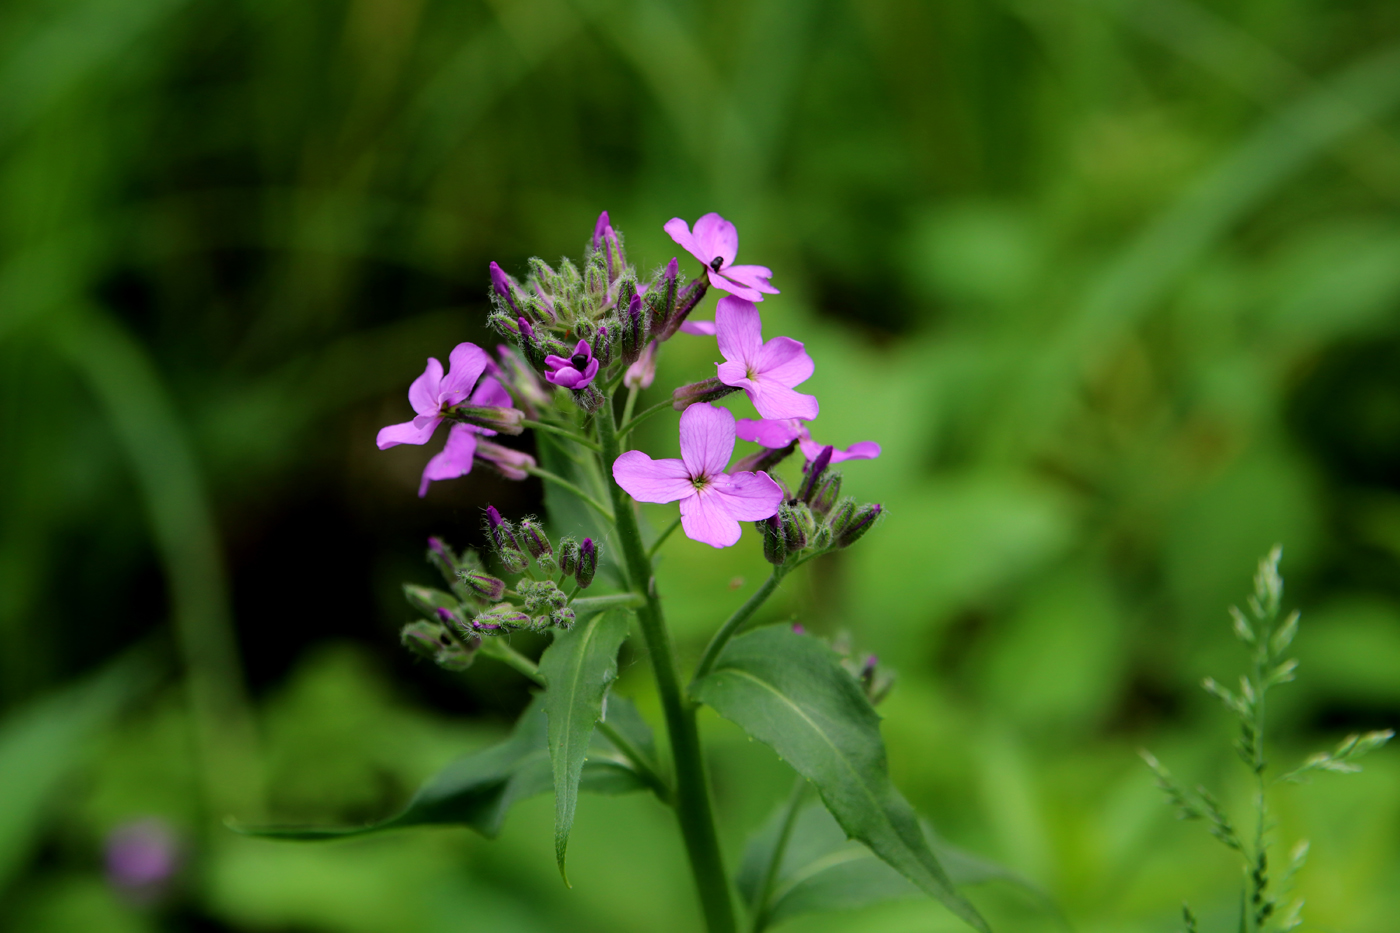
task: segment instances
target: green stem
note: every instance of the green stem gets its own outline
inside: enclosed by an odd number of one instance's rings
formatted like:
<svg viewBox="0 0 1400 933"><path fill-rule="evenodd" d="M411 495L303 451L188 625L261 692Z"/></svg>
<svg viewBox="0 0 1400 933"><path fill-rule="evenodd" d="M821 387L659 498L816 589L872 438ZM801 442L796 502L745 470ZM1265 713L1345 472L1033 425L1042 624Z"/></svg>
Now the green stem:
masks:
<svg viewBox="0 0 1400 933"><path fill-rule="evenodd" d="M645 409L641 412L627 420L616 432L618 437L623 438L640 423L659 411L673 408L672 400L667 399Z"/></svg>
<svg viewBox="0 0 1400 933"><path fill-rule="evenodd" d="M757 888L752 906L752 933L759 933L767 927L771 896L785 852L808 788L808 781L800 775L796 779L786 804L782 823L770 857Z"/></svg>
<svg viewBox="0 0 1400 933"><path fill-rule="evenodd" d="M658 796L662 801L671 804L675 793L648 756L608 722L600 720L595 726L622 754L637 774ZM483 640L481 653L508 665L542 687L546 686L544 678L539 673L537 664L499 638L488 638Z"/></svg>
<svg viewBox="0 0 1400 933"><path fill-rule="evenodd" d="M545 481L554 483L564 489L573 493L593 508L610 523L615 521L613 512L577 485L547 470L533 466L525 466L521 468L527 473L538 477Z"/></svg>
<svg viewBox="0 0 1400 933"><path fill-rule="evenodd" d="M626 424L631 421L635 407L636 401L639 395L639 389L636 387L629 388L622 416L622 423Z"/></svg>
<svg viewBox="0 0 1400 933"><path fill-rule="evenodd" d="M647 550L648 563L652 560L659 549L671 534L680 527L681 521L679 515L667 528L662 531Z"/></svg>
<svg viewBox="0 0 1400 933"><path fill-rule="evenodd" d="M647 603L638 613L654 671L671 745L676 783L676 812L709 933L737 933L736 918L713 817L694 707L682 695L670 638L631 500L616 483L610 483L617 532L633 590L643 596ZM610 399L599 411L595 419L605 462L612 463L620 454L620 444Z"/></svg>
<svg viewBox="0 0 1400 933"><path fill-rule="evenodd" d="M692 682L698 681L709 673L723 648L737 631L776 589L783 575L783 568L775 567L771 576L742 606L737 609L712 638L695 670Z"/></svg>
<svg viewBox="0 0 1400 933"><path fill-rule="evenodd" d="M573 599L570 605L574 608L576 615L580 619L614 608L638 608L644 605L644 599L636 594L630 593L611 594Z"/></svg>
<svg viewBox="0 0 1400 933"><path fill-rule="evenodd" d="M524 427L547 432L570 440L595 452L600 449L597 444L587 437L568 430L545 422L530 420L525 420L520 423Z"/></svg>

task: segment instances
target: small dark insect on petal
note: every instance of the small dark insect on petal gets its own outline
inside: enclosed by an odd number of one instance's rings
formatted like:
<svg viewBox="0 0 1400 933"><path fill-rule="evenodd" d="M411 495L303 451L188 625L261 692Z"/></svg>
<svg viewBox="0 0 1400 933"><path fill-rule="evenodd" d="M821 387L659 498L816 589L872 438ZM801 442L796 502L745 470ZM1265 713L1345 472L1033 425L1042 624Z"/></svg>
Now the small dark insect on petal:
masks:
<svg viewBox="0 0 1400 933"><path fill-rule="evenodd" d="M584 354L575 354L570 358L570 362L573 367L581 372L587 367L588 359Z"/></svg>
<svg viewBox="0 0 1400 933"><path fill-rule="evenodd" d="M723 258L717 256L710 261L710 267L716 272L720 271L724 263Z"/></svg>

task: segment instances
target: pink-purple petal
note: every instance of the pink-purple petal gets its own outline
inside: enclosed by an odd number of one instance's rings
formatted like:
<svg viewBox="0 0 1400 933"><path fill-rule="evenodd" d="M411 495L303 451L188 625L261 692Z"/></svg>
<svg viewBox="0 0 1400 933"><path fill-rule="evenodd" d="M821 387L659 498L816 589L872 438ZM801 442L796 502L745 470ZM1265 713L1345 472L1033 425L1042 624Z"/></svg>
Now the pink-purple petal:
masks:
<svg viewBox="0 0 1400 933"><path fill-rule="evenodd" d="M709 282L714 288L731 293L735 297L754 302L763 300L763 294L756 289L744 285L728 278L722 273L710 268L706 270Z"/></svg>
<svg viewBox="0 0 1400 933"><path fill-rule="evenodd" d="M759 351L757 371L762 379L773 381L790 388L798 385L812 376L814 369L814 362L806 352L802 343L787 337L777 337L766 342Z"/></svg>
<svg viewBox="0 0 1400 933"><path fill-rule="evenodd" d="M707 254L710 261L717 257L722 259L721 269L734 263L737 254L738 240L736 227L717 213L712 212L704 215L697 220L694 226L694 240L703 252Z"/></svg>
<svg viewBox="0 0 1400 933"><path fill-rule="evenodd" d="M802 435L799 423L791 419L778 420L760 419L739 419L736 423L736 433L739 438L773 449L785 447Z"/></svg>
<svg viewBox="0 0 1400 933"><path fill-rule="evenodd" d="M741 536L741 528L737 520L730 516L726 510L724 501L711 487L681 500L680 509L682 528L687 537L716 548L728 547L737 543Z"/></svg>
<svg viewBox="0 0 1400 933"><path fill-rule="evenodd" d="M656 460L641 451L633 450L624 453L615 460L612 471L615 482L637 502L668 503L694 494L695 490L689 471L681 460L673 459Z"/></svg>
<svg viewBox="0 0 1400 933"><path fill-rule="evenodd" d="M743 387L761 416L766 419L781 419L794 418L807 421L815 419L819 413L819 403L815 396L799 393L788 387L766 380L752 380L750 385Z"/></svg>
<svg viewBox="0 0 1400 933"><path fill-rule="evenodd" d="M546 374L545 378L550 383L565 388L572 389L577 387L584 382L585 375L570 365L566 364L560 368Z"/></svg>
<svg viewBox="0 0 1400 933"><path fill-rule="evenodd" d="M761 317L755 305L750 301L734 296L727 296L718 300L715 319L718 348L727 361L741 363L749 370L755 369L763 345Z"/></svg>
<svg viewBox="0 0 1400 933"><path fill-rule="evenodd" d="M749 388L753 383L748 377L749 368L743 362L725 362L717 364L716 375L722 383L739 388Z"/></svg>
<svg viewBox="0 0 1400 933"><path fill-rule="evenodd" d="M732 455L735 444L735 420L733 414L726 409L702 402L689 406L681 416L679 423L679 441L682 459L690 475L696 478L717 476L725 470Z"/></svg>
<svg viewBox="0 0 1400 933"><path fill-rule="evenodd" d="M463 342L454 347L449 358L449 370L439 389L439 396L460 395L453 404L466 399L489 363L489 355L478 346L469 342Z"/></svg>
<svg viewBox="0 0 1400 933"><path fill-rule="evenodd" d="M381 450L402 444L422 445L428 441L441 421L441 417L431 417L419 416L411 421L384 427L377 434L376 445Z"/></svg>
<svg viewBox="0 0 1400 933"><path fill-rule="evenodd" d="M756 265L727 265L721 269L723 275L745 287L767 294L780 294L779 290L771 285L772 270L767 267Z"/></svg>
<svg viewBox="0 0 1400 933"><path fill-rule="evenodd" d="M874 459L881 455L881 446L875 441L863 441L854 444L845 449L833 448L829 463L833 465L849 460L866 459ZM801 439L799 446L805 458L809 461L814 460L826 446L809 438Z"/></svg>
<svg viewBox="0 0 1400 933"><path fill-rule="evenodd" d="M687 319L680 325L679 330L685 333L704 336L716 336L716 326L714 321L696 320Z"/></svg>
<svg viewBox="0 0 1400 933"><path fill-rule="evenodd" d="M731 518L741 521L756 521L768 518L777 512L783 500L783 492L776 482L764 472L741 472L724 477L722 482L717 482L707 493L718 497L722 506Z"/></svg>
<svg viewBox="0 0 1400 933"><path fill-rule="evenodd" d="M481 407L513 407L513 401L509 393L495 377L488 376L480 381L470 398L471 405Z"/></svg>
<svg viewBox="0 0 1400 933"><path fill-rule="evenodd" d="M708 265L710 257L703 255L691 232L689 225L682 218L673 218L664 225L663 229L675 242L703 264Z"/></svg>
<svg viewBox="0 0 1400 933"><path fill-rule="evenodd" d="M476 434L466 425L457 424L449 431L446 443L442 451L429 460L423 471L418 494L420 498L425 496L431 482L457 478L470 473L477 444Z"/></svg>
<svg viewBox="0 0 1400 933"><path fill-rule="evenodd" d="M413 381L408 392L408 398L415 412L420 415L436 414L440 409L438 399L443 378L443 366L436 358L429 358L423 373Z"/></svg>

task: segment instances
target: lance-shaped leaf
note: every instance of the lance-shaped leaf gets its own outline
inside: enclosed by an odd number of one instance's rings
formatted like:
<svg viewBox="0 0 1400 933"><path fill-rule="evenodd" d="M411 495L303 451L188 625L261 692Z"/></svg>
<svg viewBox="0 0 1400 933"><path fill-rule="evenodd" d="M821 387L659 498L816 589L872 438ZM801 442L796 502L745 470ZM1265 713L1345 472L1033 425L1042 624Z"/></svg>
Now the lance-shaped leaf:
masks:
<svg viewBox="0 0 1400 933"><path fill-rule="evenodd" d="M756 919L755 931L800 914L852 909L880 902L923 896L923 892L904 876L875 856L867 846L849 839L829 812L815 801L801 809L793 823L767 891L760 890L781 838L786 813L780 810L749 842L736 880L739 890ZM1016 873L943 842L924 824L925 836L953 883L958 886L1002 880L1020 885L1045 902L1045 896Z"/></svg>
<svg viewBox="0 0 1400 933"><path fill-rule="evenodd" d="M836 655L818 640L778 626L759 629L731 640L708 675L691 686L692 695L770 746L815 786L820 796L847 835L864 843L879 857L979 931L989 930L984 919L957 891L925 839L915 812L890 782L878 717L854 678L842 668Z"/></svg>
<svg viewBox="0 0 1400 933"><path fill-rule="evenodd" d="M615 608L579 622L569 630L559 633L541 658L539 671L548 686L544 695L544 708L548 717L548 741L556 803L555 836L556 859L566 883L565 858L568 838L574 820L579 784L596 723L602 715L604 701L608 688L617 675L616 653L628 634L629 612Z"/></svg>
<svg viewBox="0 0 1400 933"><path fill-rule="evenodd" d="M310 841L334 839L420 825L466 825L489 837L496 837L512 804L548 791L553 786L542 697L535 699L522 715L510 737L499 744L455 760L424 784L400 813L382 821L359 827L247 827L231 825L238 832L262 837ZM579 790L606 794L621 794L647 788L621 755L600 737L581 775Z"/></svg>

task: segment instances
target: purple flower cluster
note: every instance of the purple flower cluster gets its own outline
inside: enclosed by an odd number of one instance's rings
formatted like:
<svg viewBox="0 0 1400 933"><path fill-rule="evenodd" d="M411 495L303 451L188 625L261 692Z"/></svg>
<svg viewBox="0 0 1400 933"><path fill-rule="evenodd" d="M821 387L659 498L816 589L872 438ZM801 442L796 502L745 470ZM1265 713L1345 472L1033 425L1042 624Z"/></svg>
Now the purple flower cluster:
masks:
<svg viewBox="0 0 1400 933"><path fill-rule="evenodd" d="M446 444L424 467L418 495L423 496L432 482L467 475L481 461L511 480L542 472L531 455L486 439L499 433L520 434L528 418L559 435L589 429L586 417L598 411L621 385L634 394L653 385L662 344L678 332L715 336L720 357L713 379L674 390L674 406L682 411L679 427L681 458L656 460L639 451L626 451L611 464L614 481L638 502L680 502L681 526L689 538L718 547L732 546L740 538L740 521L776 523L780 510L799 504L811 514L816 487L828 465L879 456L880 445L866 440L843 450L814 441L807 425L821 412L817 397L797 391L814 373L815 365L802 342L783 335L765 340L758 303L777 292L769 267L737 264L738 234L733 224L712 212L690 224L676 217L663 229L702 265L699 277L687 283L675 258L644 283L627 260L622 237L603 211L586 246L582 269L565 258L557 269L535 258L523 283L490 263L493 308L488 323L515 345L498 347L499 362L471 342L459 344L450 354L448 371L434 358L408 391L415 418L381 429L376 442L381 450L400 444L425 444L444 420L450 423ZM802 493L794 498L766 470L799 447L807 464ZM760 417L740 419L711 402L742 390ZM717 303L713 322L689 319L710 286L727 293ZM730 472L736 438L759 443L764 452L746 457ZM575 408L560 409L558 399L571 398ZM788 546L812 533L785 537ZM834 504L827 502L819 510L823 519Z"/></svg>

